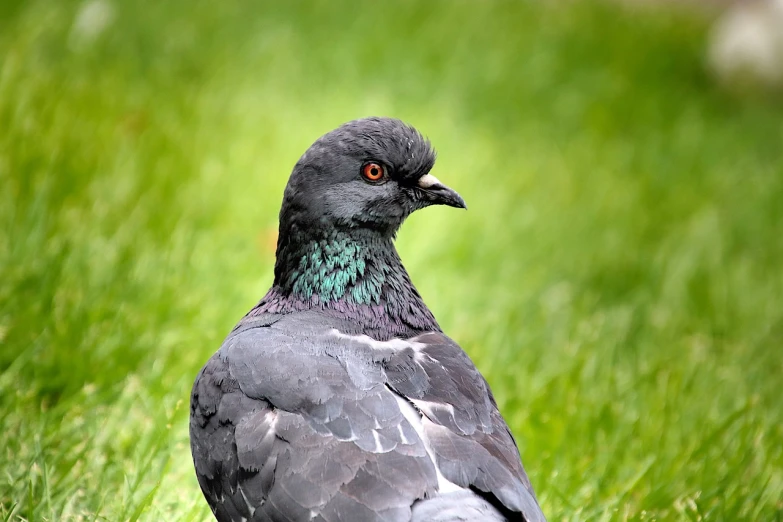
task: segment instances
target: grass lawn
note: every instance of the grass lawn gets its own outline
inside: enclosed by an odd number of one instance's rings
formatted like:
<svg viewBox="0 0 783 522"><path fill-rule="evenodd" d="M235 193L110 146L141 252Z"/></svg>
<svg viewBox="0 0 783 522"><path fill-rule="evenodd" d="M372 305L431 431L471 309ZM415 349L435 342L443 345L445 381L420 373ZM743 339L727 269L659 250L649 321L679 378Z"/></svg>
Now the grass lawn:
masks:
<svg viewBox="0 0 783 522"><path fill-rule="evenodd" d="M686 10L640 10L581 2L442 1L357 4L346 2L155 2L6 0L0 8L0 521L208 521L211 517L192 470L187 434L188 398L194 376L233 325L271 285L277 215L283 187L295 160L315 138L346 120L370 114L394 115L411 122L431 138L440 155L434 174L462 193L471 210L428 209L412 217L400 233L398 248L415 282L446 331L469 352L488 379L519 442L525 464L549 520L783 520L783 104L772 98L734 96L719 90L703 68L709 17Z"/></svg>

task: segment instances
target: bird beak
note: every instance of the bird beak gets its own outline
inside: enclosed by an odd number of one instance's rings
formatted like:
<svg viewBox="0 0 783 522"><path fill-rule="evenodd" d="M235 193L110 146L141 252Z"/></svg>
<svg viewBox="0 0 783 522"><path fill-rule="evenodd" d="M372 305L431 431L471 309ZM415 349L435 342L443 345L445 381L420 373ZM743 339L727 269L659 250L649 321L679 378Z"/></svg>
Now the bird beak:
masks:
<svg viewBox="0 0 783 522"><path fill-rule="evenodd" d="M466 204L461 196L457 192L443 184L434 176L430 174L426 174L419 179L418 186L425 194L431 204L441 204L457 208L467 209Z"/></svg>

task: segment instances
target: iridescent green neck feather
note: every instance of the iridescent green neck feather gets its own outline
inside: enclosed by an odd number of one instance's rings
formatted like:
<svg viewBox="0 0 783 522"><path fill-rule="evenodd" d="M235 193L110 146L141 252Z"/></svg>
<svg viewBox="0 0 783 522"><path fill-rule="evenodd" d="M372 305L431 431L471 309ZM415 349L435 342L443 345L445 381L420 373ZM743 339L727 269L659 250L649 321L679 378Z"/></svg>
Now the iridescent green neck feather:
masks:
<svg viewBox="0 0 783 522"><path fill-rule="evenodd" d="M369 332L382 339L441 329L413 285L403 266L390 238L369 231L357 230L345 231L333 228L287 235L279 241L274 286L250 314L255 315L262 313L285 313L310 309L317 309L353 322L359 331Z"/></svg>
<svg viewBox="0 0 783 522"><path fill-rule="evenodd" d="M374 248L370 245L359 243L344 235L335 234L330 237L311 241L303 246L296 254L298 260L291 269L285 272L285 280L280 281L282 287L289 289L291 293L309 301L314 295L323 303L336 301L342 298L349 298L357 304L379 303L383 278L379 277L365 277L368 261L371 265L374 261L366 258Z"/></svg>

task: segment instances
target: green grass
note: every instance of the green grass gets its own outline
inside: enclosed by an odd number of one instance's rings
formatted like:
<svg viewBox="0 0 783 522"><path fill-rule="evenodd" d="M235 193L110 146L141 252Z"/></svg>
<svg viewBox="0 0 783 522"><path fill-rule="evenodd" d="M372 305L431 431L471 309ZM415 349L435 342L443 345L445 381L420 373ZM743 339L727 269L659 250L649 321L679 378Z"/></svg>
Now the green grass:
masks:
<svg viewBox="0 0 783 522"><path fill-rule="evenodd" d="M2 1L0 16L0 520L208 521L211 517L192 473L187 437L187 403L193 377L232 326L270 285L276 217L283 186L298 155L318 136L350 118L373 114L401 116L430 136L440 154L434 174L462 192L471 210L429 209L412 217L401 232L398 247L415 282L447 332L464 346L486 375L519 442L526 466L549 520L783 520L783 269L783 106L776 100L723 94L703 69L708 18L695 12L628 9L584 3L470 1L380 4L373 10L344 2L115 2L108 29L93 37L73 28L78 2Z"/></svg>

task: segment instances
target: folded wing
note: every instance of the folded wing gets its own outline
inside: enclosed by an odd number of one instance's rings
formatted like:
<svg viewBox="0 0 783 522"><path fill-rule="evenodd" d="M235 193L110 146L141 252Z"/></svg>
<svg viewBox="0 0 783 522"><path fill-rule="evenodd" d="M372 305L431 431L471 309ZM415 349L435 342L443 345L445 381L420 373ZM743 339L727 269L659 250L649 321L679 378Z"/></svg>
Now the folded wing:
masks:
<svg viewBox="0 0 783 522"><path fill-rule="evenodd" d="M483 509L487 519L544 520L519 459L517 448L484 380L465 353L454 342L438 332L407 340L375 341L366 336L345 335L316 316L297 320L277 319L235 331L201 372L194 386L191 404L191 444L200 485L219 521L304 520L343 521L351 520L408 521L463 504L466 510ZM409 403L415 410L414 418L404 412Z"/></svg>

